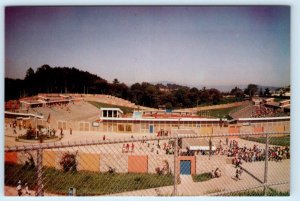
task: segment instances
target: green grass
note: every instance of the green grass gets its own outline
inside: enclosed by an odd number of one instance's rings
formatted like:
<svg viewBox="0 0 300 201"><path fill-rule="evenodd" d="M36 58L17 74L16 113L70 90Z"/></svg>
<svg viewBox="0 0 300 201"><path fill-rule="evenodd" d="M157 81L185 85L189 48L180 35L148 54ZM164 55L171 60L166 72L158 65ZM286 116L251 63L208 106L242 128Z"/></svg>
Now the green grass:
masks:
<svg viewBox="0 0 300 201"><path fill-rule="evenodd" d="M199 111L197 113L200 117L201 115L202 114L207 114L212 117L223 118L223 117L227 117L231 111L240 107L241 106L235 106L233 107L232 107L220 109L205 110Z"/></svg>
<svg viewBox="0 0 300 201"><path fill-rule="evenodd" d="M167 175L162 175L143 173L114 173L112 174L108 173L86 172L82 171L78 172L65 172L51 168L44 168L43 176L44 180L45 192L49 193L66 195L70 187L75 187L79 196L98 195L104 195L108 194L152 188L163 186L173 185L173 178L171 174ZM11 165L5 164L5 185L16 186L18 181L27 182L31 189L35 189L35 169L26 169L19 165Z"/></svg>
<svg viewBox="0 0 300 201"><path fill-rule="evenodd" d="M210 172L205 172L207 173L197 174L192 176L194 182L202 182L207 181L211 179L212 179L211 174Z"/></svg>
<svg viewBox="0 0 300 201"><path fill-rule="evenodd" d="M211 102L202 103L197 105L198 107L209 106L215 105L226 104L231 103L244 101L243 99L229 98L224 98L222 99L218 102L215 104Z"/></svg>
<svg viewBox="0 0 300 201"><path fill-rule="evenodd" d="M278 97L274 98L275 103L276 102L279 102L285 100L287 100L287 98L283 98Z"/></svg>
<svg viewBox="0 0 300 201"><path fill-rule="evenodd" d="M133 108L121 106L115 105L104 103L92 101L87 101L91 104L98 108L119 108L125 113L123 114L133 113L134 108L133 110Z"/></svg>
<svg viewBox="0 0 300 201"><path fill-rule="evenodd" d="M253 191L248 191L233 193L226 195L229 196L264 196L264 191L262 190L251 190ZM276 189L269 188L267 191L266 196L288 196L291 194L287 191L288 192L283 192L275 190Z"/></svg>
<svg viewBox="0 0 300 201"><path fill-rule="evenodd" d="M290 135L285 135L287 136L275 137L270 137L269 140L269 144L273 145L284 146L290 146ZM241 139L250 140L248 141L253 141L261 143L265 143L266 142L266 138L264 137L251 137L247 136L249 137L244 137Z"/></svg>

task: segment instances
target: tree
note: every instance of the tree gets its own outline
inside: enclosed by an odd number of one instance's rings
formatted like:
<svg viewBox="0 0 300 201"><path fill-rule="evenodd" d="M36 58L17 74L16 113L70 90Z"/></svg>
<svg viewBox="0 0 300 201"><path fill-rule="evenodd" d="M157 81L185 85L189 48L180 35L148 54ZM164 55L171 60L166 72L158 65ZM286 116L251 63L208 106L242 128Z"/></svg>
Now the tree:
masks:
<svg viewBox="0 0 300 201"><path fill-rule="evenodd" d="M199 101L199 90L196 88L194 87L190 89L188 93L188 97L190 100L192 105L190 106L194 107L197 106L197 105Z"/></svg>
<svg viewBox="0 0 300 201"><path fill-rule="evenodd" d="M270 96L271 94L269 88L266 88L264 92L264 96Z"/></svg>
<svg viewBox="0 0 300 201"><path fill-rule="evenodd" d="M259 91L259 96L263 96L264 95L261 87Z"/></svg>
<svg viewBox="0 0 300 201"><path fill-rule="evenodd" d="M35 73L34 72L34 71L31 67L26 71L25 80L29 80L33 78Z"/></svg>
<svg viewBox="0 0 300 201"><path fill-rule="evenodd" d="M222 96L219 90L212 88L208 90L209 96L209 100L214 104L216 104L221 100Z"/></svg>
<svg viewBox="0 0 300 201"><path fill-rule="evenodd" d="M71 153L70 154L69 152L64 154L60 161L60 164L65 172L70 172L68 171L75 172L77 171L77 164L76 160L77 152L75 154Z"/></svg>
<svg viewBox="0 0 300 201"><path fill-rule="evenodd" d="M113 84L116 85L120 83L118 79L116 77L113 81Z"/></svg>
<svg viewBox="0 0 300 201"><path fill-rule="evenodd" d="M251 97L252 97L257 94L258 90L258 86L254 84L249 84L245 90L244 93L250 96Z"/></svg>
<svg viewBox="0 0 300 201"><path fill-rule="evenodd" d="M203 87L200 91L200 97L199 97L201 102L206 103L209 101L209 94L207 89L205 88L207 87Z"/></svg>
<svg viewBox="0 0 300 201"><path fill-rule="evenodd" d="M235 99L240 99L244 97L244 93L243 90L237 87L236 87L232 89L230 93L230 94L235 96L237 98Z"/></svg>

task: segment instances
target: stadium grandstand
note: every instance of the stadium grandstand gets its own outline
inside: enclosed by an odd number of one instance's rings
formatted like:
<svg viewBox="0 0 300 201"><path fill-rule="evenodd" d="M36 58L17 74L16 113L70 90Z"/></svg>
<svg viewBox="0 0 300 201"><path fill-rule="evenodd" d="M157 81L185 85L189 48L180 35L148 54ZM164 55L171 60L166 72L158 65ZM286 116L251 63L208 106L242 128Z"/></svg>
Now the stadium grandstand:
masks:
<svg viewBox="0 0 300 201"><path fill-rule="evenodd" d="M17 101L10 101L5 104L5 122L16 121L33 121L38 125L45 127L66 130L70 129L82 131L86 131L132 133L148 133L171 132L173 128L193 129L197 132L204 134L223 133L232 133L246 131L289 131L289 113L285 110L290 106L289 101L283 100L276 102L272 99L256 99L252 101L248 101L203 107L213 109L236 107L229 115L233 119L219 118L199 115L195 112L195 108L176 110L165 110L142 107L123 99L107 95L75 94L39 94L36 96L23 98ZM106 103L112 107L95 107L91 102ZM122 111L121 107L127 107L132 108L132 113L126 114ZM274 122L275 127L268 124ZM203 108L196 108L201 111Z"/></svg>

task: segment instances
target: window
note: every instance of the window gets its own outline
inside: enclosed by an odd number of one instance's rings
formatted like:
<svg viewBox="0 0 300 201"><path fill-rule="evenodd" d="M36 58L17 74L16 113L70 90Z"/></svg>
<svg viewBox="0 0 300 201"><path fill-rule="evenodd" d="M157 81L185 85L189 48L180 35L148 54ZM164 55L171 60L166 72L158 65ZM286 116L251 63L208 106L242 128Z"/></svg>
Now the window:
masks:
<svg viewBox="0 0 300 201"><path fill-rule="evenodd" d="M122 124L118 124L118 131L120 132L124 132L124 125Z"/></svg>
<svg viewBox="0 0 300 201"><path fill-rule="evenodd" d="M126 132L132 132L132 125L128 124L126 124Z"/></svg>

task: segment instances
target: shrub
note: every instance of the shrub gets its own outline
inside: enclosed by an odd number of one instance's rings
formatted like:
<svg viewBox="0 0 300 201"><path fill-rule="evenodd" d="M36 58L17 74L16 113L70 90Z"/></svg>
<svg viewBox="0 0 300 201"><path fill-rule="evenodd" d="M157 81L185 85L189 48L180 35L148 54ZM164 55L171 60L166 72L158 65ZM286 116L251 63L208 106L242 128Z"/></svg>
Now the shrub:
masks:
<svg viewBox="0 0 300 201"><path fill-rule="evenodd" d="M205 173L194 175L193 176L193 181L196 182L201 182L206 181L212 179L211 174L210 172L205 172Z"/></svg>
<svg viewBox="0 0 300 201"><path fill-rule="evenodd" d="M26 139L34 139L35 137L35 133L33 129L28 129L26 132Z"/></svg>
<svg viewBox="0 0 300 201"><path fill-rule="evenodd" d="M62 169L66 172L73 171L77 171L77 165L76 158L76 154L75 154L68 153L64 154L60 162L60 165L64 168Z"/></svg>
<svg viewBox="0 0 300 201"><path fill-rule="evenodd" d="M32 154L28 152L26 152L27 156L27 160L26 160L24 165L23 166L24 169L34 169L35 168L35 164Z"/></svg>
<svg viewBox="0 0 300 201"><path fill-rule="evenodd" d="M155 170L158 175L162 175L163 172L162 171L159 167L156 167Z"/></svg>
<svg viewBox="0 0 300 201"><path fill-rule="evenodd" d="M134 178L134 180L136 183L140 183L142 179L142 178L138 176Z"/></svg>
<svg viewBox="0 0 300 201"><path fill-rule="evenodd" d="M115 173L115 168L113 168L109 166L108 171L108 173L112 174Z"/></svg>

